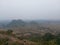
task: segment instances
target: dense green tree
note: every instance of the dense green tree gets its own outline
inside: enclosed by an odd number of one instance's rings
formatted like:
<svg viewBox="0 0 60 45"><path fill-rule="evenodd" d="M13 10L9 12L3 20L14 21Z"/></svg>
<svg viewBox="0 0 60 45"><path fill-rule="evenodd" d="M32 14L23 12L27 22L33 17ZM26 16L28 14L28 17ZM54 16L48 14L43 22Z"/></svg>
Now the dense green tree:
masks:
<svg viewBox="0 0 60 45"><path fill-rule="evenodd" d="M7 34L12 34L13 30L9 29L7 30Z"/></svg>
<svg viewBox="0 0 60 45"><path fill-rule="evenodd" d="M60 35L59 33L56 37L56 39L57 45L60 45Z"/></svg>
<svg viewBox="0 0 60 45"><path fill-rule="evenodd" d="M43 40L49 41L53 39L54 39L55 36L50 33L47 33L43 36Z"/></svg>

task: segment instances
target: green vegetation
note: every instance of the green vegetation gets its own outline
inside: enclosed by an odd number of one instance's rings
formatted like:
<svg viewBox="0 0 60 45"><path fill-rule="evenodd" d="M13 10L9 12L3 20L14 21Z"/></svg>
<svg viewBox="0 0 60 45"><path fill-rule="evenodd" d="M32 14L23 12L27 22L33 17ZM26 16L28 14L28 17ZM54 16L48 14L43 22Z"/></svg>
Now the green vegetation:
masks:
<svg viewBox="0 0 60 45"><path fill-rule="evenodd" d="M60 34L54 35L50 33L47 33L45 35L42 36L42 35L33 34L33 35L31 35L31 37L28 38L26 38L27 37L21 36L21 37L14 37L14 36L12 36L14 34L12 33L14 31L9 29L9 30L6 31L0 31L0 45L24 45L25 43L26 45L60 45ZM28 43L26 43L26 40L29 40L27 41ZM31 42L34 42L34 43L31 43ZM14 40L16 40L15 42ZM5 32L3 33L3 32ZM15 34L15 35L17 35ZM3 35L5 35L3 36ZM5 34L4 34L5 33ZM22 43L21 42L22 42ZM29 43L30 42L30 43Z"/></svg>
<svg viewBox="0 0 60 45"><path fill-rule="evenodd" d="M52 33L46 33L44 36L40 37L39 36L35 37L32 36L32 37L27 40L29 40L37 43L37 45L60 45L60 36L56 36L51 34Z"/></svg>
<svg viewBox="0 0 60 45"><path fill-rule="evenodd" d="M8 35L12 34L13 30L9 29L8 28L7 34L10 34Z"/></svg>

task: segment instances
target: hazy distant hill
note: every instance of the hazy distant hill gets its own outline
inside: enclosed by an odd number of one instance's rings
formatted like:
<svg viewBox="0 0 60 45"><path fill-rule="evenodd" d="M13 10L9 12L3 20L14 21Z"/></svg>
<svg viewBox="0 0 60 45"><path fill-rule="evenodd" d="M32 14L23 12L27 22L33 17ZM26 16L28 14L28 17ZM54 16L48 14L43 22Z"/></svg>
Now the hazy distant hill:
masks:
<svg viewBox="0 0 60 45"><path fill-rule="evenodd" d="M60 20L33 20L39 23L60 23Z"/></svg>
<svg viewBox="0 0 60 45"><path fill-rule="evenodd" d="M56 25L57 27L60 26L60 21L56 21L46 20L31 20L25 21L24 19L24 21L20 19L18 20L8 20L0 21L0 29L1 27L4 28L8 27L6 28L13 27L11 28L16 27L20 27L24 26L28 28L28 27L32 27L33 25L33 27L38 26L43 26L47 27L49 25Z"/></svg>
<svg viewBox="0 0 60 45"><path fill-rule="evenodd" d="M7 24L8 24L12 21L10 20L4 20L0 21L0 28L5 28Z"/></svg>
<svg viewBox="0 0 60 45"><path fill-rule="evenodd" d="M17 27L24 26L26 23L22 20L13 20L6 26L9 27Z"/></svg>

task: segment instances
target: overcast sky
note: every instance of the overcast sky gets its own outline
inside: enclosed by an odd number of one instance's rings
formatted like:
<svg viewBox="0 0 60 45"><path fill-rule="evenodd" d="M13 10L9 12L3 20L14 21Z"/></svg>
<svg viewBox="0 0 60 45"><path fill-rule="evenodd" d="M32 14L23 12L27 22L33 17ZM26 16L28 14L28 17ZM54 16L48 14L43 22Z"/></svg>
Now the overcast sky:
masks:
<svg viewBox="0 0 60 45"><path fill-rule="evenodd" d="M39 19L52 20L60 20L60 0L0 0L0 20L13 19L25 19L30 20L35 19Z"/></svg>

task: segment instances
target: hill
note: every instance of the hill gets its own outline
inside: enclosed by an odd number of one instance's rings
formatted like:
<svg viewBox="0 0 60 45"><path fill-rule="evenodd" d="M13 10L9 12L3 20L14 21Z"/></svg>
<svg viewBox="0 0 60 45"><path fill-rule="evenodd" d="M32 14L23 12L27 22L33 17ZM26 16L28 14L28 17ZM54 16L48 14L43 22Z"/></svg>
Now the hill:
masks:
<svg viewBox="0 0 60 45"><path fill-rule="evenodd" d="M22 20L12 20L8 25L7 23L7 27L17 27L24 26L26 23Z"/></svg>

